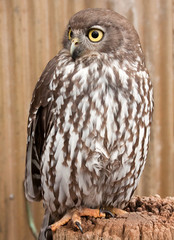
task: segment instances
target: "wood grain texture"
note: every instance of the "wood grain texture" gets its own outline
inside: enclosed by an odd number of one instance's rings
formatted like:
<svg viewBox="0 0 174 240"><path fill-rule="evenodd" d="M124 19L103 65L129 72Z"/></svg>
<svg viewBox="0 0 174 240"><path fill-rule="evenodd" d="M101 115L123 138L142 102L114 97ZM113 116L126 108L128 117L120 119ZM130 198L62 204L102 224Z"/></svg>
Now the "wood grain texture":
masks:
<svg viewBox="0 0 174 240"><path fill-rule="evenodd" d="M174 194L174 158L173 113L174 105L173 94L172 49L172 0L156 0L152 1L136 0L114 0L91 1L81 0L67 0L63 1L57 0L0 0L0 154L0 211L1 215L0 224L0 239L4 240L33 239L27 222L23 190L23 186L25 159L26 143L26 130L29 105L33 89L38 79L46 64L61 48L61 43L64 30L70 16L81 9L89 7L100 7L113 9L126 17L132 22L139 34L146 57L146 62L150 73L154 88L155 102L155 109L149 156L144 172L137 190L137 193L141 195L159 194L164 197L165 196ZM32 210L38 229L42 218L42 203L33 204Z"/></svg>

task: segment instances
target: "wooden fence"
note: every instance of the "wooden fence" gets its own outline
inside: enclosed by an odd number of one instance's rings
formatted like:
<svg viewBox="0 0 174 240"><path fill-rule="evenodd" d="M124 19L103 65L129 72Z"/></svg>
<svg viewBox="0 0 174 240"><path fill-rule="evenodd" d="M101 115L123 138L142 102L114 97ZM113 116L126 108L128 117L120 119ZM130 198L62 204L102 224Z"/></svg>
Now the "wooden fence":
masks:
<svg viewBox="0 0 174 240"><path fill-rule="evenodd" d="M158 194L165 196L174 194L174 165L173 146L174 142L173 125L173 112L174 106L173 95L174 91L173 87L172 68L172 0L88 0L0 0L0 217L0 239L5 240L20 240L33 239L28 226L23 191L24 168L25 162L27 116L32 92L35 84L46 64L61 48L61 42L64 29L68 21L69 17L79 10L90 7L99 7L112 9L127 17L133 23L139 34L146 57L146 62L150 73L154 88L155 100L155 108L149 155L146 167L137 190L137 194L144 195ZM32 209L37 228L39 228L42 217L42 212L41 203L32 204Z"/></svg>

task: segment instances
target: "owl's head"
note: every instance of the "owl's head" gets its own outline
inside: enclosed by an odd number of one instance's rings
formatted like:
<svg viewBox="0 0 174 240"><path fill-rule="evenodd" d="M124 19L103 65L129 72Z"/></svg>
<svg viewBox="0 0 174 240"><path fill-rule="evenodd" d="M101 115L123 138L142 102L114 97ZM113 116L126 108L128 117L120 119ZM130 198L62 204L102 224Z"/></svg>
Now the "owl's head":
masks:
<svg viewBox="0 0 174 240"><path fill-rule="evenodd" d="M71 18L67 27L64 35L63 44L64 48L68 50L74 60L85 55L89 55L94 52L103 53L115 53L118 57L125 53L127 54L135 52L135 48L139 43L139 39L137 34L135 30L128 20L117 13L111 10L105 9L98 9L86 9L81 11L77 13Z"/></svg>

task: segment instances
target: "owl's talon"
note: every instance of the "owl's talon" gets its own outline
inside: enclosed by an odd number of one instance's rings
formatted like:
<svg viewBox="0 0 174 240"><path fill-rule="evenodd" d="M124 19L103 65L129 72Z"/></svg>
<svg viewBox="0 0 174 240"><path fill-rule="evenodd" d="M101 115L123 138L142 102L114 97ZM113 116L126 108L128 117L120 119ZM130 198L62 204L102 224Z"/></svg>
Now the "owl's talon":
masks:
<svg viewBox="0 0 174 240"><path fill-rule="evenodd" d="M77 221L76 220L75 224L77 227L81 232L82 234L83 232L83 230L80 223Z"/></svg>
<svg viewBox="0 0 174 240"><path fill-rule="evenodd" d="M47 239L48 236L47 236L49 232L52 234L52 230L50 226L48 226L45 231L44 234L45 238Z"/></svg>
<svg viewBox="0 0 174 240"><path fill-rule="evenodd" d="M101 209L100 208L100 213L105 213L107 218L107 215L109 215L114 218L116 216L111 212L107 210Z"/></svg>

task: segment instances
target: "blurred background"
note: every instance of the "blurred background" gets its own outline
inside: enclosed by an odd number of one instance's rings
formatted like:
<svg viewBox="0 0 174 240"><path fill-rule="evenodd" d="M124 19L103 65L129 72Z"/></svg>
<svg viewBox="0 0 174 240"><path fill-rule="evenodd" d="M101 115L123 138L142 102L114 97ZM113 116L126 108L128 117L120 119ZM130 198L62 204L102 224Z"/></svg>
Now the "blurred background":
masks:
<svg viewBox="0 0 174 240"><path fill-rule="evenodd" d="M147 163L137 190L135 194L150 196L148 195L160 194L162 197L174 195L174 135L173 118L174 102L173 95L174 91L172 63L172 0L76 0L0 0L0 217L0 240L20 240L33 239L27 220L25 201L23 190L26 144L27 117L33 89L39 77L48 61L57 54L61 47L63 33L68 20L73 14L82 9L92 7L108 8L113 10L128 18L138 32L146 58L146 64L149 71L154 88L155 107L150 146ZM32 211L37 228L40 228L42 217L42 203L34 203L32 206Z"/></svg>

